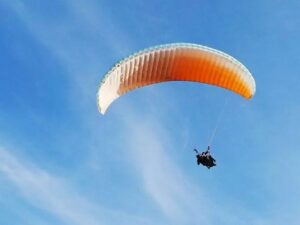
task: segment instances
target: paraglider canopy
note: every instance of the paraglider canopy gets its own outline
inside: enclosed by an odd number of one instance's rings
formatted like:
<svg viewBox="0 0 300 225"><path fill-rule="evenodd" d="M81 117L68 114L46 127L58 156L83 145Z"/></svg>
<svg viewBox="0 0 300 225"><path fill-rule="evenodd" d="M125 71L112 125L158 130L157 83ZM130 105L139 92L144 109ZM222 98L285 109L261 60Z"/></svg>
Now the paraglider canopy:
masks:
<svg viewBox="0 0 300 225"><path fill-rule="evenodd" d="M189 81L208 84L227 89L235 93L240 95L246 99L250 99L255 93L256 89L255 81L248 69L238 61L232 57L220 51L207 47L194 44L176 43L157 46L140 51L124 59L118 63L106 74L99 87L97 100L100 113L104 114L112 102L119 97L132 90L149 85L163 82L174 81Z"/></svg>

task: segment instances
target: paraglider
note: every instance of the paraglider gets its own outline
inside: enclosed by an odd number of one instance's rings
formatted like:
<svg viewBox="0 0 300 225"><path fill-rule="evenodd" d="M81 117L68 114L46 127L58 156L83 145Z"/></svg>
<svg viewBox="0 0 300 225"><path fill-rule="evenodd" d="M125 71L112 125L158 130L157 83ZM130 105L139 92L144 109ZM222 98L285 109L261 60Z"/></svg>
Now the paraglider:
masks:
<svg viewBox="0 0 300 225"><path fill-rule="evenodd" d="M175 43L152 47L138 52L122 60L118 63L110 70L106 74L102 81L98 90L97 97L98 109L101 114L105 114L110 105L117 99L130 91L146 86L163 82L180 81L186 81L215 86L223 88L233 92L247 99L251 99L254 95L256 90L255 80L247 68L237 60L231 56L220 51L202 45L183 43ZM209 168L216 166L216 161L210 154L209 145L207 151L200 154L195 148L198 166L201 164ZM217 125L210 139L211 142L217 130Z"/></svg>

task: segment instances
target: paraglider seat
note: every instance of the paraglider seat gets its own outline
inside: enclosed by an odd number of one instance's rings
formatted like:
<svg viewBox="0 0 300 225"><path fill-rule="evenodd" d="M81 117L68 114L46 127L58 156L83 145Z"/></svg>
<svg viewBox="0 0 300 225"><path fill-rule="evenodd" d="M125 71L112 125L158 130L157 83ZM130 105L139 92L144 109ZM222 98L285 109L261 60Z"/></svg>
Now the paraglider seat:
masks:
<svg viewBox="0 0 300 225"><path fill-rule="evenodd" d="M216 166L216 161L210 154L208 150L206 152L202 152L200 155L197 151L198 150L194 150L197 152L196 159L197 157L197 163L198 165L202 164L202 165L207 167L209 169L212 167Z"/></svg>

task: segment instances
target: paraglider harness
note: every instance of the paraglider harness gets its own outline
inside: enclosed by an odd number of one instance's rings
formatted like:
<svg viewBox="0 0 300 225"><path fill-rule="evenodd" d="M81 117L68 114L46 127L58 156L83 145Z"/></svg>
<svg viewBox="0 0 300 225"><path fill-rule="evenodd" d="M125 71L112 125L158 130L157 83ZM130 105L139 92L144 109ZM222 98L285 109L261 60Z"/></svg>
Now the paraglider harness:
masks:
<svg viewBox="0 0 300 225"><path fill-rule="evenodd" d="M209 145L206 151L201 153L201 154L196 150L198 149L194 149L194 150L197 154L196 156L197 160L197 164L199 165L202 164L202 165L207 167L209 169L214 166L216 166L216 163L215 165L216 160L211 156L210 151L210 147Z"/></svg>

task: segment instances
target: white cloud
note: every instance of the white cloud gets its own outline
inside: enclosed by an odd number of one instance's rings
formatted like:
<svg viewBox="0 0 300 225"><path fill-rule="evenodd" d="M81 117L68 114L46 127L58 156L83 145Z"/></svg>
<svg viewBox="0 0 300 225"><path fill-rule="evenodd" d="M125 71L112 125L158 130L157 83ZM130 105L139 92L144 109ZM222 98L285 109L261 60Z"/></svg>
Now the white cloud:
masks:
<svg viewBox="0 0 300 225"><path fill-rule="evenodd" d="M181 169L172 162L172 156L167 153L166 149L175 149L171 142L168 132L162 128L156 120L148 115L140 115L126 112L127 117L122 117L125 125L124 130L124 137L128 142L126 148L130 153L131 161L137 169L137 173L141 178L145 191L157 205L165 216L169 218L172 224L194 224L203 223L208 224L210 219L209 212L211 204L205 196L203 190L190 182Z"/></svg>
<svg viewBox="0 0 300 225"><path fill-rule="evenodd" d="M65 185L63 181L56 177L52 176L46 172L37 168L30 164L26 165L7 151L1 148L0 153L0 170L7 178L11 182L16 186L27 200L35 206L39 208L47 211L55 215L59 218L66 222L76 224L99 224L92 215L89 215L86 210L91 207L88 202L83 199L75 192Z"/></svg>
<svg viewBox="0 0 300 225"><path fill-rule="evenodd" d="M110 68L106 65L102 65L104 59L107 59L112 56L117 59L121 59L131 48L132 44L128 35L118 24L110 14L108 10L104 9L100 2L93 1L89 1L89 4L81 0L75 1L65 0L60 3L64 6L64 11L57 22L54 18L48 18L39 11L30 5L22 1L13 0L11 1L6 1L8 5L23 22L34 38L62 63L72 81L77 86L78 95L84 95L81 101L77 101L77 96L72 98L80 105L83 102L87 101L91 102L91 99L95 98L96 90L91 91L91 87L97 87L102 75L99 73L100 67L104 73Z"/></svg>
<svg viewBox="0 0 300 225"><path fill-rule="evenodd" d="M23 197L33 206L51 214L61 221L65 224L83 225L84 224L96 225L105 224L119 224L125 221L129 224L152 224L152 222L134 215L132 215L119 211L112 210L99 206L85 198L82 194L77 192L74 188L66 183L66 179L62 179L57 176L52 175L37 167L31 163L12 154L8 151L0 147L0 173L6 178L7 182L14 185Z"/></svg>

